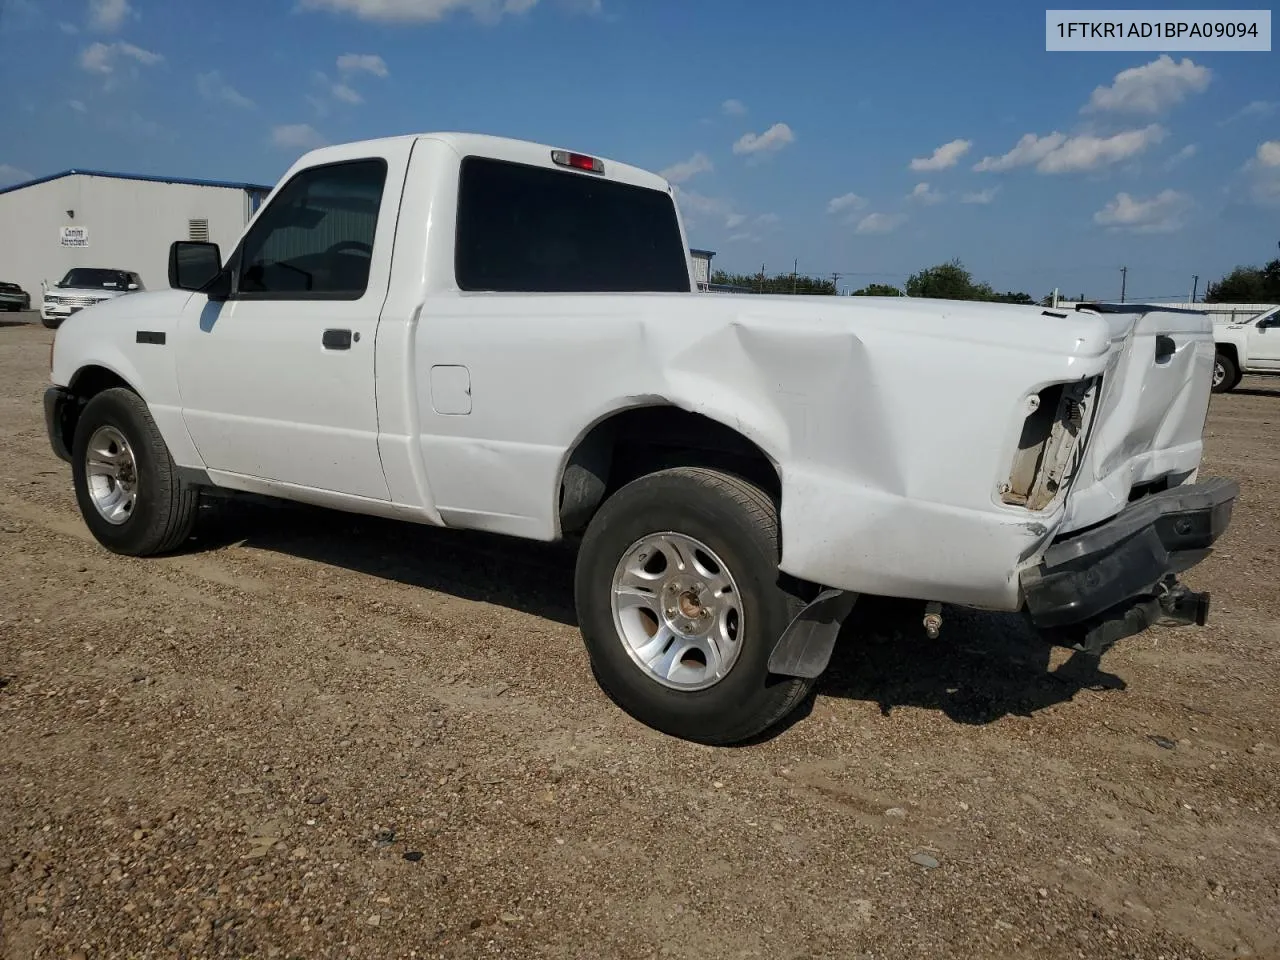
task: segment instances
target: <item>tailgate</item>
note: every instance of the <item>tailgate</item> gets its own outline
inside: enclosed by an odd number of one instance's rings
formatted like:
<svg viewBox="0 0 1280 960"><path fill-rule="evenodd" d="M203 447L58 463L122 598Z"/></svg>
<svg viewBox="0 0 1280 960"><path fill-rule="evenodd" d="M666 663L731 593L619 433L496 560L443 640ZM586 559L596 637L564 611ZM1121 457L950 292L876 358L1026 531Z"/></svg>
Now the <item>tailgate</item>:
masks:
<svg viewBox="0 0 1280 960"><path fill-rule="evenodd" d="M1094 308L1111 326L1112 342L1097 409L1080 466L1074 477L1061 533L1077 530L1105 520L1142 495L1195 479L1201 458L1203 430L1210 400L1215 349L1211 319L1203 312L1132 305L1100 305Z"/></svg>

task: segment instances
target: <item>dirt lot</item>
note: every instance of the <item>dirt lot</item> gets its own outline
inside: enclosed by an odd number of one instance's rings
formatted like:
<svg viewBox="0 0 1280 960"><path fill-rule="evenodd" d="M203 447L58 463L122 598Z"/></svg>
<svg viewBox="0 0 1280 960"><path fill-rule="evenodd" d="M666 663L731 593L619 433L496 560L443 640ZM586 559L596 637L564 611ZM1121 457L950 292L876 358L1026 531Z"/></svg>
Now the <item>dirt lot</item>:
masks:
<svg viewBox="0 0 1280 960"><path fill-rule="evenodd" d="M0 957L41 957L729 957L1180 958L1280 956L1280 589L1280 382L1254 380L1212 403L1207 470L1239 478L1244 495L1222 549L1188 579L1216 599L1207 629L1151 632L1117 647L1092 677L1040 643L1013 617L951 613L938 642L923 637L917 607L870 603L847 628L834 668L796 722L758 745L717 751L666 738L635 724L608 701L591 678L573 620L568 552L290 507L245 504L209 509L194 549L175 557L138 562L109 555L90 539L75 508L68 468L49 452L39 409L52 333L38 326L2 326L0 340Z"/></svg>

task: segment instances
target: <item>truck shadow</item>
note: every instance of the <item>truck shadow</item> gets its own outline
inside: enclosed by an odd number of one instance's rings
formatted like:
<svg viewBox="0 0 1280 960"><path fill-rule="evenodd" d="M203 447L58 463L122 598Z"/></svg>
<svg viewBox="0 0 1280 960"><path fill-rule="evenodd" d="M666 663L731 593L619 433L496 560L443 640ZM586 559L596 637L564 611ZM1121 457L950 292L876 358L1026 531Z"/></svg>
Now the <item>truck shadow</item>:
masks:
<svg viewBox="0 0 1280 960"><path fill-rule="evenodd" d="M568 546L511 539L488 534L443 529L249 496L212 499L202 507L192 550L241 544L460 598L503 606L576 628L577 622L573 601L573 552Z"/></svg>
<svg viewBox="0 0 1280 960"><path fill-rule="evenodd" d="M922 604L883 598L861 598L843 629L829 668L816 686L815 695L874 702L886 717L897 707L916 707L940 711L957 723L984 725L1008 715L1026 715L1072 699L1082 689L1125 689L1122 679L1099 671L1089 658L1075 657L1051 671L1050 646L1018 616L946 608L942 635L930 641L921 626ZM490 603L576 628L573 596L574 550L570 545L531 542L478 533L447 530L250 497L214 501L204 508L193 550L240 544L456 597ZM815 699L812 695L799 710L755 742L772 739L809 714Z"/></svg>
<svg viewBox="0 0 1280 960"><path fill-rule="evenodd" d="M861 597L842 630L832 661L817 687L818 695L857 699L876 703L885 717L896 707L909 706L938 710L958 723L984 725L1008 715L1028 716L1040 710L1071 700L1081 690L1124 690L1124 680L1100 670L1097 660L1074 653L1055 669L1050 668L1053 647L1020 616L946 607L941 635L932 641L922 629L922 604L886 598Z"/></svg>

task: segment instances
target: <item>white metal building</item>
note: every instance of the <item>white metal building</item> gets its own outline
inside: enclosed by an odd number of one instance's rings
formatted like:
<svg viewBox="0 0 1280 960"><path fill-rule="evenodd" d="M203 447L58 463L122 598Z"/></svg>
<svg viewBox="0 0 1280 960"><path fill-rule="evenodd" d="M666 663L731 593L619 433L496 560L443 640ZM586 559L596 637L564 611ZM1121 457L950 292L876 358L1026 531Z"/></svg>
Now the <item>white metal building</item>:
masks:
<svg viewBox="0 0 1280 960"><path fill-rule="evenodd" d="M690 251L694 267L695 278L698 289L705 290L710 283L712 274L711 265L715 252L702 249L692 248Z"/></svg>
<svg viewBox="0 0 1280 960"><path fill-rule="evenodd" d="M0 190L0 280L19 283L31 296L34 305L41 299L41 280L53 285L72 267L98 267L138 272L146 289L167 288L168 251L173 240L212 240L228 252L271 188L255 184L132 175L85 170L70 170Z"/></svg>

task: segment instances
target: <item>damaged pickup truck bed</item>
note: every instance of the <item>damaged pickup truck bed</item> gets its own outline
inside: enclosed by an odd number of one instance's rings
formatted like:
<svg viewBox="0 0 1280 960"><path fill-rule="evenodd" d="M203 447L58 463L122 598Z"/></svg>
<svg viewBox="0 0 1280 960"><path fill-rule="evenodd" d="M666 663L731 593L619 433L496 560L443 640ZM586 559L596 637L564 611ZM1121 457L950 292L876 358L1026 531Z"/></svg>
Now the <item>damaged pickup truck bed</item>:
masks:
<svg viewBox="0 0 1280 960"><path fill-rule="evenodd" d="M1238 489L1230 480L1197 478L1215 354L1211 323L1202 313L1101 306L1064 313L1013 305L901 299L721 296L696 292L681 215L668 182L627 165L526 142L461 134L425 134L324 148L301 157L264 204L225 263L216 245L180 242L171 249L170 289L94 306L66 321L56 337L46 409L51 445L71 465L82 517L100 542L117 553L145 556L178 548L188 537L203 492L246 491L361 513L540 540L580 539L575 588L581 630L596 678L625 710L658 730L709 743L740 742L777 723L802 700L827 665L841 623L861 594L921 599L933 633L942 603L1025 613L1041 628L1094 654L1155 622L1204 623L1208 601L1177 583L1225 530Z"/></svg>

